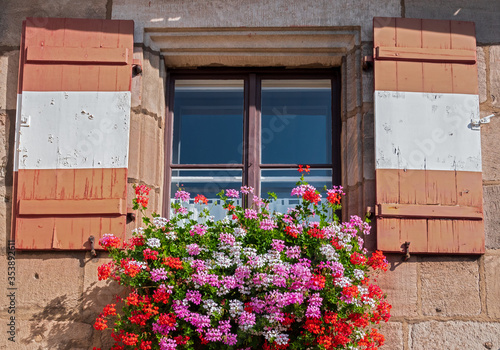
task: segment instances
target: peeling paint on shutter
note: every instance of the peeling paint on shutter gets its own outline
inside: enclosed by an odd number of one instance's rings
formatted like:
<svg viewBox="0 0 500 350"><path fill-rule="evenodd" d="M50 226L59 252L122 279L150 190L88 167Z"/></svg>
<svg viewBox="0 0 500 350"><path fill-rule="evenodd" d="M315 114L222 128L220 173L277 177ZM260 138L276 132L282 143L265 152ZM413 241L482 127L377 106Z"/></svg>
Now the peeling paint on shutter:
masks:
<svg viewBox="0 0 500 350"><path fill-rule="evenodd" d="M482 188L480 131L471 128L471 119L479 119L479 107L475 31L473 22L398 18L374 18L375 135L377 248L389 252L401 252L406 241L410 241L410 253L451 253L474 254L484 253L484 231L482 201Z"/></svg>
<svg viewBox="0 0 500 350"><path fill-rule="evenodd" d="M12 230L17 249L59 249L86 250L90 248L88 239L91 234L98 240L104 233L111 233L124 238L126 218L126 195L130 114L130 94L133 46L133 21L50 18L28 18L23 24L18 91L14 169L14 197Z"/></svg>

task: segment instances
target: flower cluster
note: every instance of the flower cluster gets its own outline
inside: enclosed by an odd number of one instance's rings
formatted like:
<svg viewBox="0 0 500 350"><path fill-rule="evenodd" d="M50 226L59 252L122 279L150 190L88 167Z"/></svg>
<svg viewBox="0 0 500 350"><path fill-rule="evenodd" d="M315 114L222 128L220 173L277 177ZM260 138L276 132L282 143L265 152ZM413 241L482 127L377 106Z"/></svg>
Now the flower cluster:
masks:
<svg viewBox="0 0 500 350"><path fill-rule="evenodd" d="M380 289L371 279L375 273L388 269L386 259L379 250L369 256L361 238L370 231L369 224L355 215L347 222L340 222L337 216L343 192L341 187L329 188L324 201L320 192L305 182L303 175L290 194L301 198L300 204L284 213L269 211L269 200L254 195L251 187L221 191L220 197L228 216L217 222L206 215L195 219L185 203L191 200L191 193L179 190L175 195L174 213L169 220L153 214L153 218L144 217L145 228L136 230L130 242L122 244L112 235L105 235L99 243L108 250L113 261L98 267L99 280L113 279L130 288L127 297L120 298L122 306L119 313L115 304L109 304L97 318L93 328L100 330L111 328L115 344L112 349L158 349L162 350L207 348L214 349L318 349L325 350L344 349L373 350L384 344L384 337L372 326L390 318L390 307ZM239 207L240 196L253 195L253 208ZM193 201L202 206L207 205L207 198L198 194ZM143 196L147 189L141 189L137 196ZM144 209L144 199L136 200ZM308 172L309 166L298 170Z"/></svg>

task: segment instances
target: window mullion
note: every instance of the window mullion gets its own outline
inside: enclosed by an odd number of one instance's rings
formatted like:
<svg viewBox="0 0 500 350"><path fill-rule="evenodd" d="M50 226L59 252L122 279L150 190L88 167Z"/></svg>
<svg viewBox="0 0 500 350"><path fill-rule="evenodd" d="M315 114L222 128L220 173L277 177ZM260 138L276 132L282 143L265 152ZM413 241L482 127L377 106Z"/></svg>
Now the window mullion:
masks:
<svg viewBox="0 0 500 350"><path fill-rule="evenodd" d="M260 117L259 119L260 114L258 108L258 99L260 95L259 90L259 85L256 74L249 74L248 107L248 136L247 163L248 185L254 187L255 193L259 193L260 187Z"/></svg>

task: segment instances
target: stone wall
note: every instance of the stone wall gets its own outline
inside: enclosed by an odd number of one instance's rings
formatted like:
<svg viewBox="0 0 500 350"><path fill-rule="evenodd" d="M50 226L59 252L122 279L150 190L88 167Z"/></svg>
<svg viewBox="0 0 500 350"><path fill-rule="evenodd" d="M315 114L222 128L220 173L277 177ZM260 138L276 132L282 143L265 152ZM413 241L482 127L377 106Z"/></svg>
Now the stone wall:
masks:
<svg viewBox="0 0 500 350"><path fill-rule="evenodd" d="M94 346L109 346L109 341L92 328L94 318L119 290L118 286L97 280L97 267L108 260L103 253L98 259L91 259L88 253L62 252L18 252L16 262L18 291L16 313L17 335L15 344L8 342L4 332L8 317L6 244L10 233L13 149L19 45L22 21L26 16L134 19L136 28L134 57L143 61L143 74L133 77L129 175L130 193L132 197L132 184L144 183L153 188L151 203L152 210L160 211L162 199L165 65L157 49L145 37L145 28L235 27L278 27L329 26L359 31L360 39L342 59L343 93L342 103L344 184L350 191L347 207L350 213L363 214L366 207L374 205L373 110L373 76L371 70L361 70L361 57L372 53L372 16L393 16L467 20L476 21L481 116L500 113L500 3L489 0L468 1L462 0L388 0L364 1L300 0L251 1L247 0L183 1L92 0L77 2L68 0L24 1L7 1L0 14L0 127L0 282L2 290L0 300L1 337L0 349L90 349ZM486 236L486 254L480 257L456 256L412 256L409 261L403 262L400 255L389 255L390 269L379 281L393 306L391 322L382 328L388 340L383 349L500 349L500 151L500 116L481 128ZM371 249L375 246L375 237L371 236L366 242ZM141 222L139 218L128 226L129 232Z"/></svg>

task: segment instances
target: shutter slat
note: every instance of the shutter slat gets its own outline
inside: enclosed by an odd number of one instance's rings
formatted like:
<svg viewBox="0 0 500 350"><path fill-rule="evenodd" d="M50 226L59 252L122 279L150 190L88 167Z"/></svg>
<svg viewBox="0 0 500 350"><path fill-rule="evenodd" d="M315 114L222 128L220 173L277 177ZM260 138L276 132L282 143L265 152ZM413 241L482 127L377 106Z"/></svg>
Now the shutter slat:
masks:
<svg viewBox="0 0 500 350"><path fill-rule="evenodd" d="M124 65L128 64L128 49L124 48L91 48L69 47L32 46L27 48L27 62L32 63L46 63L83 64L111 64Z"/></svg>
<svg viewBox="0 0 500 350"><path fill-rule="evenodd" d="M469 50L462 50L456 49L452 50L440 49L418 48L406 48L376 47L376 58L382 60L405 61L431 62L444 63L459 63L472 64L476 63L476 53Z"/></svg>
<svg viewBox="0 0 500 350"><path fill-rule="evenodd" d="M377 215L381 217L410 217L433 218L463 218L481 220L482 218L482 207L476 207L455 206L435 205L423 205L401 204L388 204L386 203L377 205L378 210Z"/></svg>

